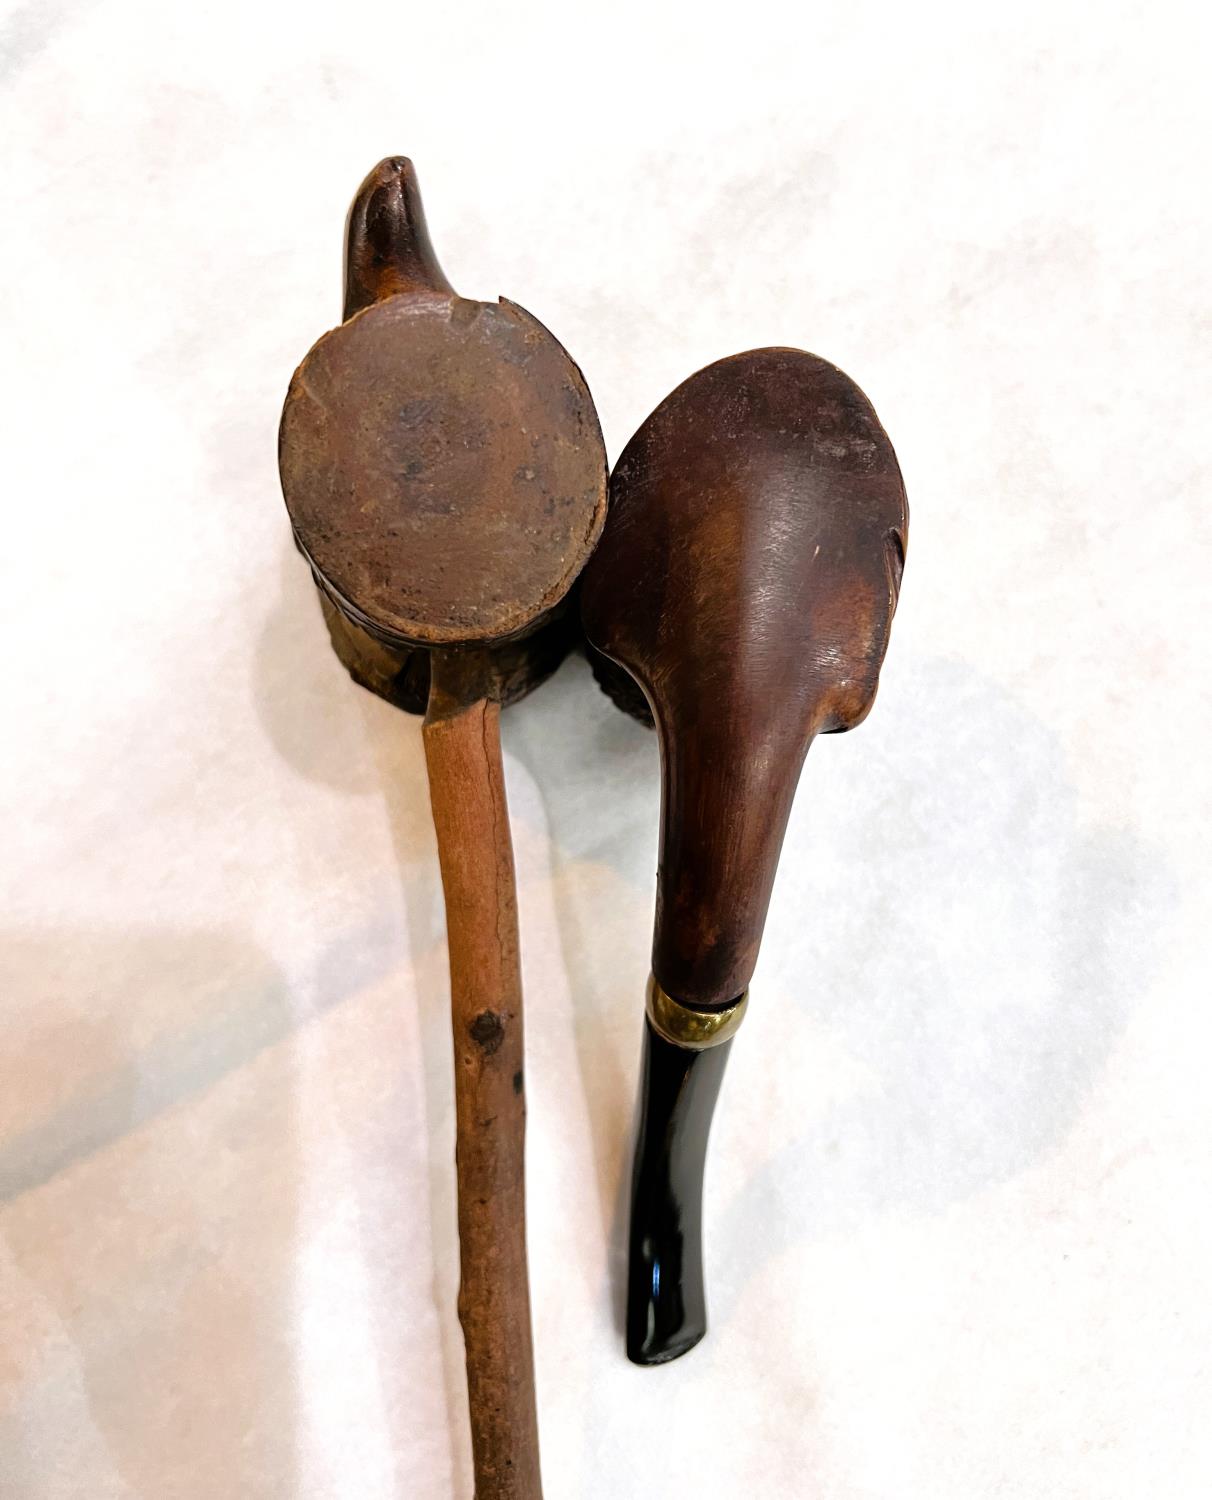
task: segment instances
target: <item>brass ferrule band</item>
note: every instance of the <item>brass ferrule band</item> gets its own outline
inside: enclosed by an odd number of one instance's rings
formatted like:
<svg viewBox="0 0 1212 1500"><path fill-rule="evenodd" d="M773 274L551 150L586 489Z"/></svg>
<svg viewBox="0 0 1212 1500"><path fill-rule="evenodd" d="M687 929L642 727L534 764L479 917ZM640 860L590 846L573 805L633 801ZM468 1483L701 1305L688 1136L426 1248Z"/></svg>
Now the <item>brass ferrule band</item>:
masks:
<svg viewBox="0 0 1212 1500"><path fill-rule="evenodd" d="M677 1000L664 991L655 977L650 975L647 988L646 1013L653 1028L667 1041L686 1050L699 1051L720 1045L734 1036L744 1017L748 1001L748 990L729 1005L713 1010L694 1009Z"/></svg>

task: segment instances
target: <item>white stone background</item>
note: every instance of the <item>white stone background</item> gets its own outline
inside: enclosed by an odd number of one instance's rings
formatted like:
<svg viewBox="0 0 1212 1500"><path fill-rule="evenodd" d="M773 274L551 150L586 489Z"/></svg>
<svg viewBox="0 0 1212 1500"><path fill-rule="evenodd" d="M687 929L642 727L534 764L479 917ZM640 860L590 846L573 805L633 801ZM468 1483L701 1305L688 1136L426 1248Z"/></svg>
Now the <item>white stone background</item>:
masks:
<svg viewBox="0 0 1212 1500"><path fill-rule="evenodd" d="M278 496L274 434L289 371L338 314L342 217L361 176L386 153L413 155L443 266L465 295L517 299L551 327L586 371L613 457L655 402L706 361L766 342L806 346L847 368L872 397L900 453L913 513L904 591L878 705L860 731L813 747L794 814L747 1021L718 1114L708 1189L710 1338L686 1360L656 1371L628 1366L617 1327L623 1197L654 887L657 751L572 661L504 727L528 985L531 1260L548 1499L770 1496L828 1500L1204 1500L1212 1490L1209 927L1210 713L1205 628L1209 572L1209 24L1199 4L632 4L164 4L55 0L5 7L0 32L3 529L3 985L0 1004L0 1484L5 1500L420 1500L471 1494L459 1333L443 916L417 724L350 685L332 655Z"/></svg>

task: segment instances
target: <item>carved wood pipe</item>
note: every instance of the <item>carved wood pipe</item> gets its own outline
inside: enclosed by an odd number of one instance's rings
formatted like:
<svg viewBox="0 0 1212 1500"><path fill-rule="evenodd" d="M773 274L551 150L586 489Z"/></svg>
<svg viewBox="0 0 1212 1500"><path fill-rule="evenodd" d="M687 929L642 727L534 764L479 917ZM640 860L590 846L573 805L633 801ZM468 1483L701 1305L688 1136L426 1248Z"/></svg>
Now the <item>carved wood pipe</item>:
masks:
<svg viewBox="0 0 1212 1500"><path fill-rule="evenodd" d="M336 653L357 681L401 708L426 710L423 733L447 914L455 1062L460 1288L477 1500L541 1500L525 1235L523 1028L515 882L500 750L499 709L543 681L573 639L564 599L602 530L606 499L605 454L596 412L579 370L548 331L519 306L466 300L455 295L433 254L411 163L390 157L367 176L347 221L345 322L314 345L291 381L280 432L280 469L296 542L311 565Z"/></svg>
<svg viewBox="0 0 1212 1500"><path fill-rule="evenodd" d="M660 736L662 808L655 926L632 1199L627 1342L629 1358L640 1364L664 1363L693 1347L706 1331L700 1232L703 1164L712 1114L732 1037L744 1013L788 817L806 752L815 735L854 728L872 707L899 589L907 532L907 502L895 453L869 402L848 376L812 354L777 347L741 354L709 366L678 387L639 428L611 474L609 520L582 582L582 619L606 686L626 706L612 662L638 683Z"/></svg>

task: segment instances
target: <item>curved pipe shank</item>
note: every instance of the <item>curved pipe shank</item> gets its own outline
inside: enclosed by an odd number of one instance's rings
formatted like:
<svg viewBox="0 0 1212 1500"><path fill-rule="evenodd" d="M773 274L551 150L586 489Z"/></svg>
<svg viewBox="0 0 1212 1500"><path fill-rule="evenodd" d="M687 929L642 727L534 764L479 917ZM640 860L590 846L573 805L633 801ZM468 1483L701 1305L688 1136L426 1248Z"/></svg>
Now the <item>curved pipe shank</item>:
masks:
<svg viewBox="0 0 1212 1500"><path fill-rule="evenodd" d="M366 177L355 196L347 218L346 236L344 320L389 295L434 293L453 296L454 291L443 272L432 247L421 198L416 172L409 158L397 156L384 159Z"/></svg>
<svg viewBox="0 0 1212 1500"><path fill-rule="evenodd" d="M688 1006L706 1008L730 1002L747 989L755 967L779 857L805 754L814 731L807 713L792 714L781 704L784 723L756 723L761 705L731 707L717 702L681 705L658 720L662 749L662 810L652 969L662 988Z"/></svg>
<svg viewBox="0 0 1212 1500"><path fill-rule="evenodd" d="M822 359L793 349L763 349L720 361L691 377L660 405L631 439L611 478L611 504L603 539L583 578L582 614L589 643L631 674L648 700L660 739L663 792L653 970L660 987L690 1012L711 1013L746 992L757 959L782 843L806 750L817 733L850 729L864 718L873 702L898 594L908 511L895 453L870 404L852 380ZM710 1089L690 1083L702 1062L683 1063L682 1093L667 1086L676 1062L648 1063L633 1206L632 1311L650 1307L652 1328L629 1327L629 1342L647 1363L674 1357L696 1341L685 1332L703 1318L697 1237L700 1183L688 1179L700 1166L723 1055L709 1066ZM650 1296L648 1260L634 1249L650 1242L666 1247L651 1263L662 1268L659 1299ZM670 1135L658 1150L655 1121Z"/></svg>

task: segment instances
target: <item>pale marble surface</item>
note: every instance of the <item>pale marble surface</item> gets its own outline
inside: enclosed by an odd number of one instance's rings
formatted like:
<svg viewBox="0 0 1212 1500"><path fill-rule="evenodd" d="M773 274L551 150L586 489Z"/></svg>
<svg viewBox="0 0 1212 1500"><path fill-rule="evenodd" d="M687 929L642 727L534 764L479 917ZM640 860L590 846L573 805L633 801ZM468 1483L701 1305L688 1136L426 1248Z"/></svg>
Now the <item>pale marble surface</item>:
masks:
<svg viewBox="0 0 1212 1500"><path fill-rule="evenodd" d="M656 400L710 358L766 342L806 345L843 365L872 396L900 452L914 512L906 582L880 702L861 731L814 747L795 813L751 1009L721 1104L708 1196L711 1339L677 1366L630 1368L615 1327L620 1213L650 921L656 809L654 742L612 710L577 663L507 719L506 742L529 984L532 1264L548 1497L827 1497L831 1500L1184 1500L1212 1492L1208 677L1203 635L1209 581L1208 48L1203 6L876 6L469 6L56 3L9 6L0 25L4 434L4 920L0 1047L0 1491L7 1500L417 1500L470 1493L458 1326L443 922L417 726L350 686L332 656L278 498L273 438L289 370L338 311L340 221L361 174L391 151L417 160L439 255L461 291L520 300L567 343L595 391L612 457Z"/></svg>

